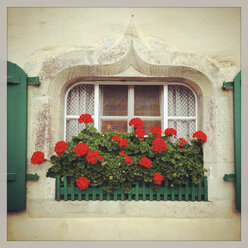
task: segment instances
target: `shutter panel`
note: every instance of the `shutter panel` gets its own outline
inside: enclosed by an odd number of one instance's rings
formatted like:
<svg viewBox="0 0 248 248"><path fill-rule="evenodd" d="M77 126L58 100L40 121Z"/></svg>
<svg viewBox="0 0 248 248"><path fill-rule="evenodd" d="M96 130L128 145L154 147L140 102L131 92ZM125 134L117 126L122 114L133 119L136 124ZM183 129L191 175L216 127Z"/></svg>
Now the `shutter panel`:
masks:
<svg viewBox="0 0 248 248"><path fill-rule="evenodd" d="M13 63L8 62L7 67L7 210L22 210L26 208L26 154L27 118L27 75L20 67Z"/></svg>
<svg viewBox="0 0 248 248"><path fill-rule="evenodd" d="M235 180L236 202L236 209L240 211L241 211L241 72L239 72L234 79L234 142L235 162L235 175L236 173Z"/></svg>

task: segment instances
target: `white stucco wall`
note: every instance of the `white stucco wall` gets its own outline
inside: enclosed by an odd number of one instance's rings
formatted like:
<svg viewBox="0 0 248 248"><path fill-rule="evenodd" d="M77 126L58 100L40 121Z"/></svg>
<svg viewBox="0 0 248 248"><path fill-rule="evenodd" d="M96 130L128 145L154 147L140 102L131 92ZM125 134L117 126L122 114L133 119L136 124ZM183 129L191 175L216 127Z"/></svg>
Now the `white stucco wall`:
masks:
<svg viewBox="0 0 248 248"><path fill-rule="evenodd" d="M182 9L167 8L151 9L28 9L10 8L8 12L8 60L21 66L29 76L40 76L41 87L29 86L28 129L28 173L38 173L40 181L27 183L27 208L24 212L8 214L8 240L240 240L240 215L234 208L235 195L233 182L223 182L223 176L234 172L233 139L232 92L221 90L223 81L231 81L240 69L240 12L238 8L200 9L196 8ZM208 140L204 147L204 163L208 170L209 194L209 202L63 202L54 201L55 180L45 177L49 164L38 166L31 165L30 159L34 151L42 149L47 157L51 155L56 141L63 139L63 104L66 88L79 78L110 77L118 79L125 77L158 78L162 80L177 78L181 78L182 82L193 87L201 100L199 127L207 133ZM20 227L26 225L25 229Z"/></svg>

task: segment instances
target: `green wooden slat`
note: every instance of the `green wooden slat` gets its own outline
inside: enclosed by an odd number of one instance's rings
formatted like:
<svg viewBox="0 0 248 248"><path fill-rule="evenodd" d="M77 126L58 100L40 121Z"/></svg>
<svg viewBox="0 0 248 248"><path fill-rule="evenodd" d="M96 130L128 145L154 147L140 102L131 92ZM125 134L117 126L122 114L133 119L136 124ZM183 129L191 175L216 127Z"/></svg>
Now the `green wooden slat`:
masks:
<svg viewBox="0 0 248 248"><path fill-rule="evenodd" d="M74 201L75 199L75 187L73 182L71 180L71 186L70 184L71 190L70 194L71 192L71 200Z"/></svg>
<svg viewBox="0 0 248 248"><path fill-rule="evenodd" d="M63 183L64 187L63 185L64 191L64 201L67 201L68 199L68 192L67 179L65 175L63 178Z"/></svg>
<svg viewBox="0 0 248 248"><path fill-rule="evenodd" d="M111 197L110 193L107 193L107 201L110 201Z"/></svg>
<svg viewBox="0 0 248 248"><path fill-rule="evenodd" d="M88 189L83 190L85 196L85 200L88 201L89 201L89 189L91 188L86 188Z"/></svg>
<svg viewBox="0 0 248 248"><path fill-rule="evenodd" d="M192 183L191 186L191 193L192 191L191 196L192 199L191 199L194 203L196 194L196 188L194 183Z"/></svg>
<svg viewBox="0 0 248 248"><path fill-rule="evenodd" d="M178 191L178 201L182 201L182 193L183 195L182 185L180 185Z"/></svg>
<svg viewBox="0 0 248 248"><path fill-rule="evenodd" d="M160 201L160 190L156 191L156 200L159 201Z"/></svg>
<svg viewBox="0 0 248 248"><path fill-rule="evenodd" d="M60 192L61 194L60 189L60 176L57 176L56 181L56 200L59 201L60 199Z"/></svg>
<svg viewBox="0 0 248 248"><path fill-rule="evenodd" d="M171 200L174 201L175 201L175 197L176 193L177 190L174 188L172 188L171 191Z"/></svg>
<svg viewBox="0 0 248 248"><path fill-rule="evenodd" d="M205 176L204 179L204 201L208 201L208 185L207 176Z"/></svg>
<svg viewBox="0 0 248 248"><path fill-rule="evenodd" d="M96 199L96 191L97 189L96 188L92 188L92 193L91 191L92 196L92 200L95 201Z"/></svg>
<svg viewBox="0 0 248 248"><path fill-rule="evenodd" d="M82 201L82 194L81 190L77 187L76 186L76 191L78 196L78 200L81 201Z"/></svg>
<svg viewBox="0 0 248 248"><path fill-rule="evenodd" d="M146 199L146 185L144 181L142 184L142 200L145 201Z"/></svg>
<svg viewBox="0 0 248 248"><path fill-rule="evenodd" d="M138 201L139 199L139 183L137 183L135 187L135 200Z"/></svg>
<svg viewBox="0 0 248 248"><path fill-rule="evenodd" d="M186 181L185 190L185 201L189 201L189 180Z"/></svg>
<svg viewBox="0 0 248 248"><path fill-rule="evenodd" d="M202 186L202 182L201 181L198 185L198 192L197 193L198 197L198 201L201 201L202 197L203 190Z"/></svg>
<svg viewBox="0 0 248 248"><path fill-rule="evenodd" d="M151 186L150 185L149 194L149 200L152 201L153 201L153 190Z"/></svg>
<svg viewBox="0 0 248 248"><path fill-rule="evenodd" d="M163 200L167 201L168 197L168 187L165 185L164 184L163 191Z"/></svg>
<svg viewBox="0 0 248 248"><path fill-rule="evenodd" d="M100 186L99 191L100 197L99 195L99 200L102 201L103 199L103 191L102 186Z"/></svg>
<svg viewBox="0 0 248 248"><path fill-rule="evenodd" d="M121 186L121 193L122 191L121 196L121 200L124 201L125 200L124 187L124 183L122 183Z"/></svg>
<svg viewBox="0 0 248 248"><path fill-rule="evenodd" d="M117 194L118 196L118 192L119 191L115 190L113 196L114 194L114 201L117 201L118 197Z"/></svg>

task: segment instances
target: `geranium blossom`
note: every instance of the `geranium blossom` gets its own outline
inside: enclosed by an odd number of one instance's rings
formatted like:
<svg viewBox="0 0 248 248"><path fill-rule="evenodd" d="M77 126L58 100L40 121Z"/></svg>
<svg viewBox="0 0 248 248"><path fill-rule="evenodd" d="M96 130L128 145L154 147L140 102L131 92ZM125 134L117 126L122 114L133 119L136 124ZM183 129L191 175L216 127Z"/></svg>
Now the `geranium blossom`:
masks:
<svg viewBox="0 0 248 248"><path fill-rule="evenodd" d="M171 128L167 128L166 130L165 128L164 134L167 136L171 136L172 135L176 136L177 135L177 131L175 129Z"/></svg>
<svg viewBox="0 0 248 248"><path fill-rule="evenodd" d="M123 138L121 141L120 139L119 146L122 147L128 146L128 142L127 139Z"/></svg>
<svg viewBox="0 0 248 248"><path fill-rule="evenodd" d="M88 188L89 184L90 183L86 177L82 176L77 179L76 180L76 185L77 185L79 189L82 189L80 190Z"/></svg>
<svg viewBox="0 0 248 248"><path fill-rule="evenodd" d="M155 173L153 178L155 183L159 185L161 185L161 184L164 179L164 177L158 172L156 173Z"/></svg>
<svg viewBox="0 0 248 248"><path fill-rule="evenodd" d="M145 130L141 128L137 128L135 131L136 136L139 138L143 138L145 135Z"/></svg>
<svg viewBox="0 0 248 248"><path fill-rule="evenodd" d="M59 141L61 142L57 142L55 146L54 150L58 156L59 155L60 155L67 149L68 145L65 141Z"/></svg>
<svg viewBox="0 0 248 248"><path fill-rule="evenodd" d="M129 165L133 163L133 159L131 157L127 156L125 158L125 163L126 161L127 165Z"/></svg>
<svg viewBox="0 0 248 248"><path fill-rule="evenodd" d="M88 151L89 149L87 144L83 143L79 143L79 145L78 143L74 149L75 154L76 153L78 157L83 156L87 153L88 153Z"/></svg>
<svg viewBox="0 0 248 248"><path fill-rule="evenodd" d="M44 153L40 151L35 151L37 152L34 152L31 158L31 163L35 165L36 164L40 165L41 164L44 162Z"/></svg>
<svg viewBox="0 0 248 248"><path fill-rule="evenodd" d="M151 166L151 160L145 157L142 157L139 162L140 165L146 167L146 168L150 168Z"/></svg>
<svg viewBox="0 0 248 248"><path fill-rule="evenodd" d="M151 127L150 130L150 132L154 134L157 138L161 138L162 137L161 133L162 135L162 131L160 127L158 127L154 126L156 127Z"/></svg>
<svg viewBox="0 0 248 248"><path fill-rule="evenodd" d="M91 123L89 122L93 122L92 116L89 114L83 114L79 117L78 121L79 123L83 123L82 122L86 124Z"/></svg>
<svg viewBox="0 0 248 248"><path fill-rule="evenodd" d="M155 139L154 140L152 144L153 150L153 151L157 152L166 150L167 146L164 140L162 139L157 138Z"/></svg>
<svg viewBox="0 0 248 248"><path fill-rule="evenodd" d="M187 144L187 142L184 138L180 138L179 140L178 138L179 145L182 146L184 145L182 144Z"/></svg>
<svg viewBox="0 0 248 248"><path fill-rule="evenodd" d="M139 118L134 118L130 120L129 125L130 126L134 126L136 128L142 128L144 124L142 120Z"/></svg>
<svg viewBox="0 0 248 248"><path fill-rule="evenodd" d="M86 156L86 160L92 164L96 164L97 162L98 157L99 159L99 152L97 151L92 150L91 152L90 150Z"/></svg>
<svg viewBox="0 0 248 248"><path fill-rule="evenodd" d="M205 142L207 141L207 137L205 133L200 130L198 131L193 134L193 138L197 138L195 139Z"/></svg>

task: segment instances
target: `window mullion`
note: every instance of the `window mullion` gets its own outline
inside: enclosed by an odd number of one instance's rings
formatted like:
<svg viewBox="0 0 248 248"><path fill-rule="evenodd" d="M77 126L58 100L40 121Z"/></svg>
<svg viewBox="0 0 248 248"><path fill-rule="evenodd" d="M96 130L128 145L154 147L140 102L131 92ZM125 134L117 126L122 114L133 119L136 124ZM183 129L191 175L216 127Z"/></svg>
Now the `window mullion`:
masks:
<svg viewBox="0 0 248 248"><path fill-rule="evenodd" d="M134 114L134 85L129 85L128 88L128 119L127 123L128 127L128 132L134 131L133 130L133 128L128 125L129 121L133 118Z"/></svg>
<svg viewBox="0 0 248 248"><path fill-rule="evenodd" d="M168 126L168 86L166 83L163 88L163 104L164 102L163 107L163 130L165 130Z"/></svg>
<svg viewBox="0 0 248 248"><path fill-rule="evenodd" d="M95 85L94 96L94 126L98 131L99 129L99 84L96 83Z"/></svg>

